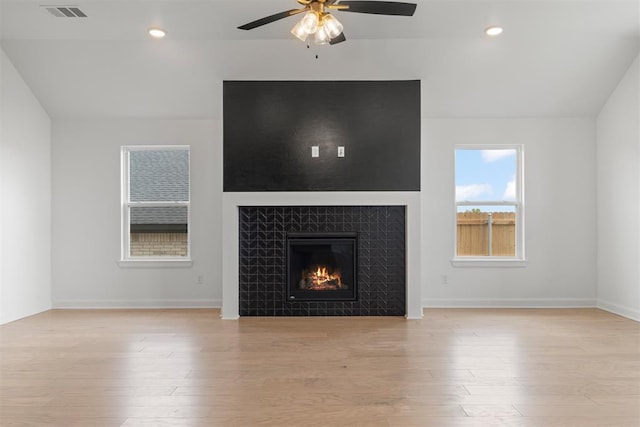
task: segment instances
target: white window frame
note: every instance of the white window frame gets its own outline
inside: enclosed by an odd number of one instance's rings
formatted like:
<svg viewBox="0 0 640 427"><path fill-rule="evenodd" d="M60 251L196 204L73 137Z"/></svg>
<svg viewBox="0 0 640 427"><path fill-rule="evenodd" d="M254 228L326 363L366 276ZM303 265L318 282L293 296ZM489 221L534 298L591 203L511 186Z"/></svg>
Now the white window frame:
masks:
<svg viewBox="0 0 640 427"><path fill-rule="evenodd" d="M191 253L191 209L190 205L191 197L191 167L190 163L191 149L189 145L134 145L134 146L121 146L121 257L118 263L121 267L188 267L192 266ZM162 151L164 150L187 150L189 154L189 194L188 201L154 202L130 202L130 153L134 151ZM176 207L178 206L187 206L187 255L174 257L130 256L130 207Z"/></svg>
<svg viewBox="0 0 640 427"><path fill-rule="evenodd" d="M516 150L516 170L515 174L516 194L516 201L461 201L455 200L455 164L454 160L454 199L455 205L453 210L454 220L453 246L454 252L451 262L454 267L523 267L527 265L527 261L525 257L525 220L524 175L524 148L522 144L464 144L455 146L454 157L457 150ZM514 206L516 211L516 256L457 256L457 213L460 206Z"/></svg>

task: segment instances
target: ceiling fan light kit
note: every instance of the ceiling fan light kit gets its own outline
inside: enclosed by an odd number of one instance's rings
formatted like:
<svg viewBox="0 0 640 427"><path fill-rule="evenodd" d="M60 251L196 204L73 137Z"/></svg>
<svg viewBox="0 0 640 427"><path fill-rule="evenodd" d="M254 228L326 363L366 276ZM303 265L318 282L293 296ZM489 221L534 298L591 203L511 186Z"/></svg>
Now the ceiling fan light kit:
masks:
<svg viewBox="0 0 640 427"><path fill-rule="evenodd" d="M323 18L322 25L325 29L327 33L330 37L332 39L336 37L343 32L343 26L336 18L329 14L326 14Z"/></svg>
<svg viewBox="0 0 640 427"><path fill-rule="evenodd" d="M316 31L314 39L315 44L324 44L328 43L331 39L328 34L325 27L323 26L322 26Z"/></svg>
<svg viewBox="0 0 640 427"><path fill-rule="evenodd" d="M303 17L293 28L290 32L303 42L307 39L308 35L316 33L318 29L319 23L318 15L313 11L308 11Z"/></svg>
<svg viewBox="0 0 640 427"><path fill-rule="evenodd" d="M313 10L311 10L295 25L291 31L292 34L302 41L306 41L309 35L315 34L314 40L316 44L326 44L341 34L344 26L334 17L327 13L321 14Z"/></svg>
<svg viewBox="0 0 640 427"><path fill-rule="evenodd" d="M306 12L302 19L292 28L291 33L304 43L310 35L314 35L314 43L319 44L336 44L346 40L343 31L344 27L335 17L325 10L329 9L350 12L385 15L406 16L412 16L417 6L416 4L390 1L358 1L322 0L296 0L305 7L301 9L293 9L265 17L238 27L238 29L249 30L271 23L284 18Z"/></svg>

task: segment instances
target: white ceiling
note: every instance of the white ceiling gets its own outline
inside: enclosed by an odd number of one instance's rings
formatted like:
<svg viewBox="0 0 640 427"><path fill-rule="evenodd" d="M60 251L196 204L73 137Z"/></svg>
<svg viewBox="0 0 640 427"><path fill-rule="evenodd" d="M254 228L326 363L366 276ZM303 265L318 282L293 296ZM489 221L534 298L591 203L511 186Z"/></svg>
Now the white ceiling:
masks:
<svg viewBox="0 0 640 427"><path fill-rule="evenodd" d="M146 117L191 118L221 117L222 80L264 79L290 80L421 79L423 117L480 117L595 116L638 52L640 45L640 0L419 0L414 18L334 12L344 25L347 42L335 46L307 47L288 33L298 18L292 17L249 31L237 30L238 25L298 6L294 0L125 0L81 0L68 3L43 0L0 0L1 46L52 118L98 117ZM78 5L89 18L54 18L41 5ZM169 34L164 40L150 40L145 31L149 26L162 26ZM501 24L506 30L500 38L490 39L482 31L490 24Z"/></svg>

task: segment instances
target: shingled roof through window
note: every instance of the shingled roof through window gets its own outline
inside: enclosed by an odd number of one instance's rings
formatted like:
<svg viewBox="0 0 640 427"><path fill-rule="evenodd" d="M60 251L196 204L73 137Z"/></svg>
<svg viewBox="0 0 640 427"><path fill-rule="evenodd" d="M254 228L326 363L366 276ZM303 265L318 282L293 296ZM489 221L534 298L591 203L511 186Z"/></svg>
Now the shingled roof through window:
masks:
<svg viewBox="0 0 640 427"><path fill-rule="evenodd" d="M153 150L131 151L129 159L130 177L130 201L135 202L156 202L189 201L189 150ZM187 224L188 210L184 205L174 207L132 207L130 216L131 224Z"/></svg>

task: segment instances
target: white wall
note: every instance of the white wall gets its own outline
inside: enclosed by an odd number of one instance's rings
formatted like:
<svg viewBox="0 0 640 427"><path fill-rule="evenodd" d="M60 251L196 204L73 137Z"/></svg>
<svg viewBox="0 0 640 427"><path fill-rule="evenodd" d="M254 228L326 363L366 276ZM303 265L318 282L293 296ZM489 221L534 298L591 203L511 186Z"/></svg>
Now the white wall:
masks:
<svg viewBox="0 0 640 427"><path fill-rule="evenodd" d="M597 119L597 132L598 176L597 180L598 200L598 304L602 308L640 321L640 63L640 55L635 60L602 109Z"/></svg>
<svg viewBox="0 0 640 427"><path fill-rule="evenodd" d="M591 119L423 119L422 248L422 301L427 306L593 306L596 302L596 268L595 121ZM222 173L221 122L214 120L55 120L53 128L53 298L55 307L135 307L220 306L222 295L221 177ZM192 248L194 263L193 268L159 269L120 268L116 263L120 255L119 181L121 144L192 144ZM525 145L526 237L527 268L455 268L449 263L453 253L454 209L454 186L453 165L454 145L459 144L517 143ZM196 285L197 275L205 275L205 285ZM447 274L449 285L440 285L441 274Z"/></svg>
<svg viewBox="0 0 640 427"><path fill-rule="evenodd" d="M422 186L423 194L423 296L425 306L594 306L596 301L596 238L595 121L591 119L559 119L423 119ZM525 249L528 266L520 268L486 268L452 267L450 262L454 252L454 148L456 144L524 144L525 171ZM448 284L441 284L441 275L447 275Z"/></svg>
<svg viewBox="0 0 640 427"><path fill-rule="evenodd" d="M51 214L50 163L51 155L50 132L50 119L3 51L0 49L0 261L0 324L8 322L46 310L51 307Z"/></svg>
<svg viewBox="0 0 640 427"><path fill-rule="evenodd" d="M221 294L220 276L222 255L220 241L222 174L221 122L214 120L188 120L133 119L129 120L54 120L52 134L53 153L52 164L52 181L53 265L53 307L201 307L220 306ZM184 268L122 268L117 263L120 257L120 146L125 145L145 145L150 144L191 145L191 247L193 266ZM197 284L198 276L204 276L204 284Z"/></svg>

